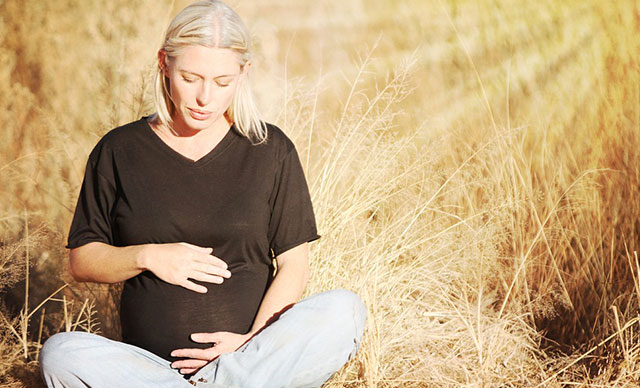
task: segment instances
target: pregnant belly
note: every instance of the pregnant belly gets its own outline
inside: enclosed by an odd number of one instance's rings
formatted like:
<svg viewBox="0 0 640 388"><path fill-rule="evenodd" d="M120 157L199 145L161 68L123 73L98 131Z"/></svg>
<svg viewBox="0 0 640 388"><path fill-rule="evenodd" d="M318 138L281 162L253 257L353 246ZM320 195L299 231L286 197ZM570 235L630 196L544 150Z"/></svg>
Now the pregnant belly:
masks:
<svg viewBox="0 0 640 388"><path fill-rule="evenodd" d="M250 329L267 286L270 270L266 267L260 270L243 268L232 269L232 276L222 284L200 283L208 287L208 293L201 294L164 282L149 272L145 272L127 281L123 290L121 302L121 318L123 341L150 351L167 360L174 361L170 354L173 349L195 347L201 348L211 346L206 344L198 344L190 340L190 334L198 332L209 332L226 331L238 333L247 333Z"/></svg>

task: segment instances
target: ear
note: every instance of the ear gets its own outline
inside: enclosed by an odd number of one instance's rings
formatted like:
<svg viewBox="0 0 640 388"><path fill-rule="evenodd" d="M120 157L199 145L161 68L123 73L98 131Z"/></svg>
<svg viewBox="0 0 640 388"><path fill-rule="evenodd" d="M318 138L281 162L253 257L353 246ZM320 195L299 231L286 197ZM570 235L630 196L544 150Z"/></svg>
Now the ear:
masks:
<svg viewBox="0 0 640 388"><path fill-rule="evenodd" d="M247 61L242 69L242 71L240 74L242 78L245 78L247 76L252 65L252 63L250 59L249 61Z"/></svg>
<svg viewBox="0 0 640 388"><path fill-rule="evenodd" d="M164 76L168 76L168 72L167 67L168 66L167 55L166 51L160 49L157 54L158 60L158 65L162 72Z"/></svg>

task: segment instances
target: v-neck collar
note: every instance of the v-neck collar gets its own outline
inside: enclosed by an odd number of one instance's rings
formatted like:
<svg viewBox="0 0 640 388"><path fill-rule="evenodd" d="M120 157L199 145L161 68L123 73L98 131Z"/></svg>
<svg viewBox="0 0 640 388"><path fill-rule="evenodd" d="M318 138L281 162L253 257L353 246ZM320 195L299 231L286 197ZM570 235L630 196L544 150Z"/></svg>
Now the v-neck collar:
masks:
<svg viewBox="0 0 640 388"><path fill-rule="evenodd" d="M152 137L152 141L162 152L180 163L190 166L200 166L205 164L214 159L224 152L236 139L235 128L235 124L232 124L227 132L216 146L200 158L196 160L191 159L185 156L171 147L163 140L159 136L152 128L148 122L148 115L139 119L142 121L147 133Z"/></svg>

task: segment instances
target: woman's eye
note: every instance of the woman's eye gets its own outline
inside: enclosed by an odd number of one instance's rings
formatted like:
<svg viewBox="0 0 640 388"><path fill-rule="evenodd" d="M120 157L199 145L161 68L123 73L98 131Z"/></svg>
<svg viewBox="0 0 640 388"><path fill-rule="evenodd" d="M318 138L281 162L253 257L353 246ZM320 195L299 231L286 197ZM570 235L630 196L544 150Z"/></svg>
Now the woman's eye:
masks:
<svg viewBox="0 0 640 388"><path fill-rule="evenodd" d="M227 83L218 83L216 84L220 87L226 87L230 85Z"/></svg>
<svg viewBox="0 0 640 388"><path fill-rule="evenodd" d="M185 82L190 83L194 82L195 80L191 78L189 78L182 76L184 77L182 77Z"/></svg>

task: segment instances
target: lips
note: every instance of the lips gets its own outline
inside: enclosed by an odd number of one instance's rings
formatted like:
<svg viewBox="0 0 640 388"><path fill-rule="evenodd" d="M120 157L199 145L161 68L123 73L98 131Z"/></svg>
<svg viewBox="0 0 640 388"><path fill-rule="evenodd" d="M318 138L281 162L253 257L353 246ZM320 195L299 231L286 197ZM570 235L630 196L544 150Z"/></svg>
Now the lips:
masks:
<svg viewBox="0 0 640 388"><path fill-rule="evenodd" d="M212 114L212 112L198 110L196 109L188 108L190 114L193 119L200 120L200 121L208 119Z"/></svg>

